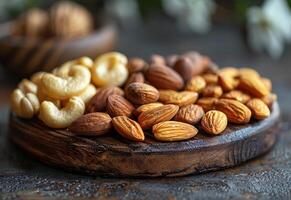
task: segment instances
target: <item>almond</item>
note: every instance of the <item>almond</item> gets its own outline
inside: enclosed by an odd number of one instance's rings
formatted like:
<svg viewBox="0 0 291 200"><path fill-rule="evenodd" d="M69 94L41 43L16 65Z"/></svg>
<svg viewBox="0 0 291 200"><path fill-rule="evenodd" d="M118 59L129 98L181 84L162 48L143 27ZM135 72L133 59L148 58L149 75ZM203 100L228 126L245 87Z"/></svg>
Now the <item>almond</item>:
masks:
<svg viewBox="0 0 291 200"><path fill-rule="evenodd" d="M134 112L135 107L126 99L122 96L118 95L110 95L107 100L107 104L106 108L108 113L111 117L122 116L124 116L131 117L133 110Z"/></svg>
<svg viewBox="0 0 291 200"><path fill-rule="evenodd" d="M212 111L208 111L203 117L201 121L201 126L204 131L210 134L219 134L223 132L227 126L227 116L222 112L215 110L210 110Z"/></svg>
<svg viewBox="0 0 291 200"><path fill-rule="evenodd" d="M186 91L179 92L171 90L159 90L160 94L159 102L160 101L166 104L175 104L179 106L183 106L195 103L198 97L198 93L194 92Z"/></svg>
<svg viewBox="0 0 291 200"><path fill-rule="evenodd" d="M227 99L221 99L215 103L215 109L216 109L226 114L227 117L229 122L239 124L245 124L249 122L251 117L251 112L249 108L240 102L235 100Z"/></svg>
<svg viewBox="0 0 291 200"><path fill-rule="evenodd" d="M187 123L190 124L196 124L200 121L204 114L204 111L202 107L198 105L191 104L191 105L181 107L175 117L174 120Z"/></svg>
<svg viewBox="0 0 291 200"><path fill-rule="evenodd" d="M150 60L150 64L151 64L166 65L166 61L165 58L161 55L157 54L153 54L152 56L151 54Z"/></svg>
<svg viewBox="0 0 291 200"><path fill-rule="evenodd" d="M154 125L160 122L165 121L171 120L176 114L178 112L179 108L177 105L169 104L168 105L164 105L141 113L138 118L138 121L142 128L143 129L148 129L152 127Z"/></svg>
<svg viewBox="0 0 291 200"><path fill-rule="evenodd" d="M138 116L142 113L153 109L158 107L163 106L163 104L159 102L154 102L156 103L151 103L142 105L135 109L134 111L134 115L137 116Z"/></svg>
<svg viewBox="0 0 291 200"><path fill-rule="evenodd" d="M154 135L155 138L160 141L179 141L189 139L195 136L198 132L198 130L193 126L186 123L174 121L164 121L166 122L161 122L153 126L152 131Z"/></svg>
<svg viewBox="0 0 291 200"><path fill-rule="evenodd" d="M259 98L265 96L269 94L269 90L268 89L264 84L260 78L261 77L254 76L255 75L251 76L245 76L241 77L239 83L238 88L243 91L252 95Z"/></svg>
<svg viewBox="0 0 291 200"><path fill-rule="evenodd" d="M125 116L120 116L112 118L112 122L113 126L118 133L125 138L134 141L144 141L145 138L144 133L139 124L135 121Z"/></svg>
<svg viewBox="0 0 291 200"><path fill-rule="evenodd" d="M144 83L140 83L136 82L128 85L125 90L125 95L127 99L128 99L135 104L145 104L155 102L159 99L159 92L157 89L150 85Z"/></svg>
<svg viewBox="0 0 291 200"><path fill-rule="evenodd" d="M110 131L111 127L111 118L108 114L100 112L93 112L95 113L90 113L82 116L75 121L70 125L69 130L75 134L76 135L93 136L97 136L102 135Z"/></svg>
<svg viewBox="0 0 291 200"><path fill-rule="evenodd" d="M113 94L122 95L124 94L123 90L118 87L103 87L105 88L101 88L92 98L88 103L87 105L86 112L88 113L104 111L106 108L106 102L108 97Z"/></svg>
<svg viewBox="0 0 291 200"><path fill-rule="evenodd" d="M236 83L234 78L230 76L226 75L222 73L220 73L218 77L218 84L222 87L223 91L229 91L233 90L236 86Z"/></svg>
<svg viewBox="0 0 291 200"><path fill-rule="evenodd" d="M216 98L220 97L223 93L223 91L221 87L216 85L209 85L205 87L202 93L203 97L216 97Z"/></svg>
<svg viewBox="0 0 291 200"><path fill-rule="evenodd" d="M197 76L192 77L187 83L185 89L185 90L199 93L203 91L203 90L206 86L206 82L202 77L197 75Z"/></svg>
<svg viewBox="0 0 291 200"><path fill-rule="evenodd" d="M131 74L129 78L127 80L124 87L125 88L130 84L135 82L144 83L145 79L144 80L144 76L143 74L139 72L140 73L135 73Z"/></svg>
<svg viewBox="0 0 291 200"><path fill-rule="evenodd" d="M251 68L240 68L239 71L239 76L242 77L249 77L251 76L260 77L259 73L255 70Z"/></svg>
<svg viewBox="0 0 291 200"><path fill-rule="evenodd" d="M215 102L216 103L218 100L218 98L210 97L205 97L198 99L199 100L195 103L198 105L202 107L205 113L206 112L210 110L214 109Z"/></svg>
<svg viewBox="0 0 291 200"><path fill-rule="evenodd" d="M255 119L260 120L264 119L270 116L270 110L266 104L260 99L256 98L254 98L247 102L247 107L251 110L252 114L252 115Z"/></svg>
<svg viewBox="0 0 291 200"><path fill-rule="evenodd" d="M276 94L272 93L270 94L265 96L260 99L267 105L269 106L267 107L272 107L273 103L273 102L277 101L277 97L278 98Z"/></svg>
<svg viewBox="0 0 291 200"><path fill-rule="evenodd" d="M185 57L189 58L192 62L193 67L193 71L192 75L197 75L201 74L207 70L208 70L211 63L210 59L204 56L203 56L197 52L193 51L190 51L185 53L180 57Z"/></svg>
<svg viewBox="0 0 291 200"><path fill-rule="evenodd" d="M225 67L219 70L220 74L222 74L226 76L228 76L234 78L239 76L239 70L237 68L231 67Z"/></svg>
<svg viewBox="0 0 291 200"><path fill-rule="evenodd" d="M130 58L128 62L127 67L129 74L135 73L136 72L140 72L144 70L146 68L147 64L143 59L135 57L136 58Z"/></svg>
<svg viewBox="0 0 291 200"><path fill-rule="evenodd" d="M222 98L231 99L236 100L244 104L248 101L249 101L251 97L249 95L242 92L238 90L233 90L229 92L222 95Z"/></svg>
<svg viewBox="0 0 291 200"><path fill-rule="evenodd" d="M272 83L270 79L266 78L261 78L262 81L265 86L268 90L268 91L272 91Z"/></svg>
<svg viewBox="0 0 291 200"><path fill-rule="evenodd" d="M146 76L147 81L148 81L154 86L159 89L166 89L179 90L183 88L184 84L184 82L180 75L172 69L163 65L159 65L155 64L153 65L151 65L147 71Z"/></svg>
<svg viewBox="0 0 291 200"><path fill-rule="evenodd" d="M170 55L166 57L166 65L170 67L170 68L174 68L173 67L177 60L178 60L179 56L175 54L171 55Z"/></svg>
<svg viewBox="0 0 291 200"><path fill-rule="evenodd" d="M209 85L216 85L218 82L218 76L215 74L208 73L203 75L202 76L206 82L208 86Z"/></svg>
<svg viewBox="0 0 291 200"><path fill-rule="evenodd" d="M194 75L195 71L194 65L193 64L190 58L186 57L179 57L173 67L173 68L183 79L186 82Z"/></svg>

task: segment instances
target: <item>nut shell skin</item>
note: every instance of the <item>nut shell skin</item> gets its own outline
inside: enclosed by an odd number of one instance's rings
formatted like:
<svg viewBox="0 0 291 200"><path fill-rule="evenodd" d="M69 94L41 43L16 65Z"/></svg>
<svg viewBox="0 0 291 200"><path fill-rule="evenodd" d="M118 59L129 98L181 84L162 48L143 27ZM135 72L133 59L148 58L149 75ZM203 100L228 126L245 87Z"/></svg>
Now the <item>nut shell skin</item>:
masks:
<svg viewBox="0 0 291 200"><path fill-rule="evenodd" d="M247 107L252 111L252 115L255 119L260 120L264 119L270 116L270 110L268 106L260 99L256 98L254 98L247 102Z"/></svg>
<svg viewBox="0 0 291 200"><path fill-rule="evenodd" d="M251 117L251 112L249 108L240 102L235 100L225 99L219 99L215 104L215 109L216 109L222 112L226 115L229 122L239 124L245 124L249 122Z"/></svg>
<svg viewBox="0 0 291 200"><path fill-rule="evenodd" d="M184 85L184 82L182 78L177 72L167 66L154 64L150 66L145 75L146 76L146 80L150 82L150 84L159 89L163 89L178 90L182 89Z"/></svg>
<svg viewBox="0 0 291 200"><path fill-rule="evenodd" d="M164 121L168 121L172 119L176 114L178 111L179 107L176 105L171 104L167 104L153 109L148 111L146 111L140 114L138 118L138 121L143 130L149 129L154 125L160 122Z"/></svg>
<svg viewBox="0 0 291 200"><path fill-rule="evenodd" d="M135 104L144 104L156 102L159 98L159 91L154 87L150 85L143 83L135 82L128 85L125 90L125 95L128 100Z"/></svg>
<svg viewBox="0 0 291 200"><path fill-rule="evenodd" d="M155 138L160 141L170 142L177 141L186 140L191 138L195 136L198 132L198 130L193 126L186 123L179 122L175 121L164 121L166 122L161 122L153 126L152 131L154 135Z"/></svg>
<svg viewBox="0 0 291 200"><path fill-rule="evenodd" d="M112 120L110 116L106 113L98 112L94 112L96 113L91 113L81 116L70 125L69 130L72 132L76 135L87 136L97 136L102 135L108 133L111 129L112 127L111 122Z"/></svg>
<svg viewBox="0 0 291 200"><path fill-rule="evenodd" d="M106 109L108 114L112 117L120 116L124 116L131 117L133 110L134 112L135 107L126 99L122 96L112 94L114 95L110 95L107 99L107 104Z"/></svg>
<svg viewBox="0 0 291 200"><path fill-rule="evenodd" d="M86 113L98 112L105 111L106 107L107 98L111 95L113 94L122 95L124 94L123 90L118 87L114 87L110 86L111 87L104 87L99 90L91 99L88 103L86 109Z"/></svg>
<svg viewBox="0 0 291 200"><path fill-rule="evenodd" d="M201 121L201 126L204 131L210 134L214 134L215 135L219 134L223 132L227 126L227 121L228 123L227 117L224 113L216 110L210 110L212 111L208 111L203 117Z"/></svg>
<svg viewBox="0 0 291 200"><path fill-rule="evenodd" d="M129 140L136 141L144 141L145 138L144 133L139 124L135 121L125 116L117 116L119 117L114 117L112 121L113 126L118 133L125 138Z"/></svg>
<svg viewBox="0 0 291 200"><path fill-rule="evenodd" d="M186 91L179 92L172 90L159 90L160 94L159 101L166 104L175 104L179 106L184 106L189 105L195 103L198 98L198 93L194 92Z"/></svg>
<svg viewBox="0 0 291 200"><path fill-rule="evenodd" d="M199 123L201 119L204 115L205 114L203 109L201 106L193 104L189 104L191 105L184 106L180 108L174 119L176 120L174 121L178 121L194 125L195 124Z"/></svg>

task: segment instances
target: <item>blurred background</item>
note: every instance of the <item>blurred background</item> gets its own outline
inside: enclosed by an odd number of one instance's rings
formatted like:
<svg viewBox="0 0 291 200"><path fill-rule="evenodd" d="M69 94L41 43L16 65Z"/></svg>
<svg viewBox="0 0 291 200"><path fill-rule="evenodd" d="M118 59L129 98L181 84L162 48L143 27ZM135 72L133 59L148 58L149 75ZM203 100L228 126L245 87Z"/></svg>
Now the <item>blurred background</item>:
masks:
<svg viewBox="0 0 291 200"><path fill-rule="evenodd" d="M112 38L110 49L120 51L129 56L140 56L147 59L153 54L160 54L165 56L173 54L179 54L191 50L197 51L208 56L219 66L252 67L260 71L263 75L271 78L274 83L274 90L281 90L285 100L291 101L291 96L287 95L289 91L283 85L290 86L289 75L291 71L290 65L291 19L291 14L290 10L291 0L76 0L75 2L85 7L91 14L94 20L94 31L98 32L102 24L110 24L116 37ZM0 0L0 20L3 25L12 20L21 19L28 10L35 7L48 10L59 1L49 0ZM5 67L1 67L0 83L1 99L5 99L19 79ZM0 45L0 51L5 51ZM21 70L21 64L16 70ZM42 45L43 42L37 44Z"/></svg>

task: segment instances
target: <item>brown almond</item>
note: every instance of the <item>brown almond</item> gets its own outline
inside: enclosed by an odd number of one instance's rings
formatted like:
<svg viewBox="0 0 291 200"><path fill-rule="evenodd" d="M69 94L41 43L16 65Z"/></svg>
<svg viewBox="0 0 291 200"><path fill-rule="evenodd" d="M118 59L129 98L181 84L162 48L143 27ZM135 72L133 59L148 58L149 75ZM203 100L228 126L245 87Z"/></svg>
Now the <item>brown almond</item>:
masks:
<svg viewBox="0 0 291 200"><path fill-rule="evenodd" d="M195 71L194 65L193 64L190 58L186 57L179 57L173 67L173 68L183 79L186 82L194 75Z"/></svg>
<svg viewBox="0 0 291 200"><path fill-rule="evenodd" d="M173 67L179 57L178 55L174 54L172 55L170 55L166 57L166 65L170 67L170 68L174 68Z"/></svg>
<svg viewBox="0 0 291 200"><path fill-rule="evenodd" d="M186 57L191 59L193 67L193 71L192 76L201 74L206 71L210 69L209 67L212 65L211 61L208 57L204 56L203 56L197 52L193 51L189 51L181 55L181 57Z"/></svg>
<svg viewBox="0 0 291 200"><path fill-rule="evenodd" d="M212 111L208 111L203 117L201 121L201 126L204 131L210 134L215 134L215 135L219 134L223 132L227 126L227 116L222 112L215 110L210 110Z"/></svg>
<svg viewBox="0 0 291 200"><path fill-rule="evenodd" d="M220 68L219 73L224 75L227 76L234 78L239 76L239 70L237 68L231 67L225 67L221 69Z"/></svg>
<svg viewBox="0 0 291 200"><path fill-rule="evenodd" d="M208 86L209 85L216 85L218 82L218 76L216 74L206 73L208 74L203 74L202 76L206 82Z"/></svg>
<svg viewBox="0 0 291 200"><path fill-rule="evenodd" d="M234 78L230 76L226 75L222 73L220 73L218 77L218 84L222 87L223 91L227 91L225 92L233 90L236 87L236 83Z"/></svg>
<svg viewBox="0 0 291 200"><path fill-rule="evenodd" d="M199 75L192 77L187 83L185 89L185 90L199 93L203 91L203 90L206 86L206 81L200 76Z"/></svg>
<svg viewBox="0 0 291 200"><path fill-rule="evenodd" d="M247 102L247 107L251 110L252 114L252 115L255 119L260 120L264 119L270 116L270 110L266 104L260 99L256 98L254 98Z"/></svg>
<svg viewBox="0 0 291 200"><path fill-rule="evenodd" d="M118 133L125 138L134 141L144 141L145 138L144 133L139 124L135 121L125 116L120 116L112 118L112 122L113 126Z"/></svg>
<svg viewBox="0 0 291 200"><path fill-rule="evenodd" d="M221 87L216 85L209 85L205 87L202 93L203 97L216 97L216 98L220 97L223 93L223 91Z"/></svg>
<svg viewBox="0 0 291 200"><path fill-rule="evenodd" d="M107 104L106 108L108 113L111 117L122 116L124 116L131 117L133 110L134 112L135 107L126 99L122 96L118 95L110 95L107 99Z"/></svg>
<svg viewBox="0 0 291 200"><path fill-rule="evenodd" d="M143 71L146 68L147 64L143 59L136 57L134 58L130 58L128 62L127 67L129 74L130 74Z"/></svg>
<svg viewBox="0 0 291 200"><path fill-rule="evenodd" d="M198 105L192 104L190 105L184 106L180 108L174 119L174 120L187 123L192 125L196 124L200 121L204 114L204 111L202 107Z"/></svg>
<svg viewBox="0 0 291 200"><path fill-rule="evenodd" d="M161 55L157 54L153 54L152 56L151 54L150 60L150 64L165 65L166 65L166 61L164 57Z"/></svg>
<svg viewBox="0 0 291 200"><path fill-rule="evenodd" d="M90 113L82 116L75 121L70 125L69 130L76 135L89 136L97 136L102 135L109 132L112 126L111 123L112 120L110 116L106 113L98 112L93 112L95 113Z"/></svg>
<svg viewBox="0 0 291 200"><path fill-rule="evenodd" d="M268 89L264 84L260 78L261 77L253 76L244 76L239 79L240 80L239 83L238 88L243 91L252 95L255 97L259 97L260 98L269 94L269 90Z"/></svg>
<svg viewBox="0 0 291 200"><path fill-rule="evenodd" d="M206 112L210 110L214 109L215 104L218 100L218 98L210 97L205 97L198 99L196 103L198 105L202 107L205 113Z"/></svg>
<svg viewBox="0 0 291 200"><path fill-rule="evenodd" d="M124 94L123 90L118 87L113 87L109 86L111 87L105 87L100 89L92 98L88 103L87 105L86 112L88 113L104 111L106 109L106 105L107 99L110 95L115 94L120 95L124 95Z"/></svg>
<svg viewBox="0 0 291 200"><path fill-rule="evenodd" d="M179 106L184 106L189 105L195 103L198 98L198 93L194 92L186 91L179 92L171 90L159 90L160 94L160 96L159 101L166 104L175 104Z"/></svg>
<svg viewBox="0 0 291 200"><path fill-rule="evenodd" d="M198 131L195 127L186 123L174 121L164 121L166 122L161 122L153 126L152 131L154 135L155 138L160 141L177 141L186 140L191 138L197 135Z"/></svg>
<svg viewBox="0 0 291 200"><path fill-rule="evenodd" d="M231 99L236 100L244 104L248 101L249 101L251 97L247 94L246 94L241 91L237 90L233 90L229 92L222 95L222 98Z"/></svg>
<svg viewBox="0 0 291 200"><path fill-rule="evenodd" d="M135 82L128 85L125 90L125 95L127 99L128 99L135 104L145 104L155 102L159 99L159 92L157 89L150 85L143 83L142 83Z"/></svg>
<svg viewBox="0 0 291 200"><path fill-rule="evenodd" d="M267 105L268 105L269 108L271 108L273 104L273 102L277 101L277 97L278 98L276 94L272 93L270 93L270 94L263 97L260 99Z"/></svg>
<svg viewBox="0 0 291 200"><path fill-rule="evenodd" d="M134 115L137 116L138 116L142 113L153 109L164 105L165 104L163 104L159 102L155 102L153 103L145 104L140 106L134 110Z"/></svg>
<svg viewBox="0 0 291 200"><path fill-rule="evenodd" d="M268 91L272 91L272 83L270 79L266 78L261 78L262 81L265 86L268 90Z"/></svg>
<svg viewBox="0 0 291 200"><path fill-rule="evenodd" d="M255 70L251 68L240 68L239 71L239 76L242 77L249 77L251 76L260 77L259 73Z"/></svg>
<svg viewBox="0 0 291 200"><path fill-rule="evenodd" d="M177 105L169 104L168 105L164 105L153 109L145 112L143 112L139 115L138 120L139 124L141 125L142 129L148 129L152 127L154 125L160 122L165 121L171 120L176 114L178 112L179 108Z"/></svg>
<svg viewBox="0 0 291 200"><path fill-rule="evenodd" d="M215 109L216 109L224 113L227 117L229 122L239 124L245 124L249 122L251 117L251 112L249 108L240 102L235 100L227 99L221 99L215 103Z"/></svg>
<svg viewBox="0 0 291 200"><path fill-rule="evenodd" d="M150 66L146 73L146 79L154 86L159 89L166 89L179 90L183 88L184 84L184 82L180 75L172 69L168 67L161 65L160 65L155 64Z"/></svg>
<svg viewBox="0 0 291 200"><path fill-rule="evenodd" d="M124 87L125 88L130 84L135 82L144 83L145 79L143 74L139 72L138 73L134 73L130 75L130 76L127 80Z"/></svg>

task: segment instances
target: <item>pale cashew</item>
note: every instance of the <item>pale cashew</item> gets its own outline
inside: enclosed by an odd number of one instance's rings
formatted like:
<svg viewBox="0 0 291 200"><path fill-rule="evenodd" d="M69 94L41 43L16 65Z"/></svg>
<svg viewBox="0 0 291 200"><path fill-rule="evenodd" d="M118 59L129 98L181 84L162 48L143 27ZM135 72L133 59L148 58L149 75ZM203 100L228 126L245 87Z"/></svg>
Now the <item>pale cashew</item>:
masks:
<svg viewBox="0 0 291 200"><path fill-rule="evenodd" d="M85 105L82 99L78 97L72 97L69 101L64 108L60 109L56 107L54 103L47 101L42 102L40 107L39 118L48 126L52 128L64 128L68 127L71 123L84 114L85 109Z"/></svg>
<svg viewBox="0 0 291 200"><path fill-rule="evenodd" d="M123 84L126 80L128 76L128 71L126 66L128 61L125 55L122 54L117 52L111 52L102 55L98 57L95 61L94 65L91 70L92 74L92 80L94 84L98 87L107 86L119 86Z"/></svg>
<svg viewBox="0 0 291 200"><path fill-rule="evenodd" d="M72 66L79 65L85 67L89 69L91 69L93 65L93 60L91 58L84 56L85 57L81 57L75 60L69 61L65 63L59 67L54 69L52 72L53 74L64 78L65 77L67 77Z"/></svg>
<svg viewBox="0 0 291 200"><path fill-rule="evenodd" d="M40 104L41 103L44 101L49 101L53 103L58 107L60 108L61 106L61 101L48 96L45 92L44 93L40 87L37 92L37 96L39 100Z"/></svg>
<svg viewBox="0 0 291 200"><path fill-rule="evenodd" d="M22 93L31 93L36 94L38 89L37 85L31 81L27 79L23 79L18 85L18 88L22 91L24 92Z"/></svg>
<svg viewBox="0 0 291 200"><path fill-rule="evenodd" d="M40 86L42 91L43 91L50 97L56 99L63 100L68 99L73 96L77 96L82 92L86 89L85 88L89 85L91 79L91 75L89 70L87 68L77 65L71 67L68 73L68 77L61 77L48 73L46 73L42 76Z"/></svg>
<svg viewBox="0 0 291 200"><path fill-rule="evenodd" d="M10 102L12 111L18 116L24 118L31 118L36 114L38 113L40 105L39 106L39 101L35 93L26 93L28 94L22 93L24 92L19 89L15 89L12 94L11 97Z"/></svg>

